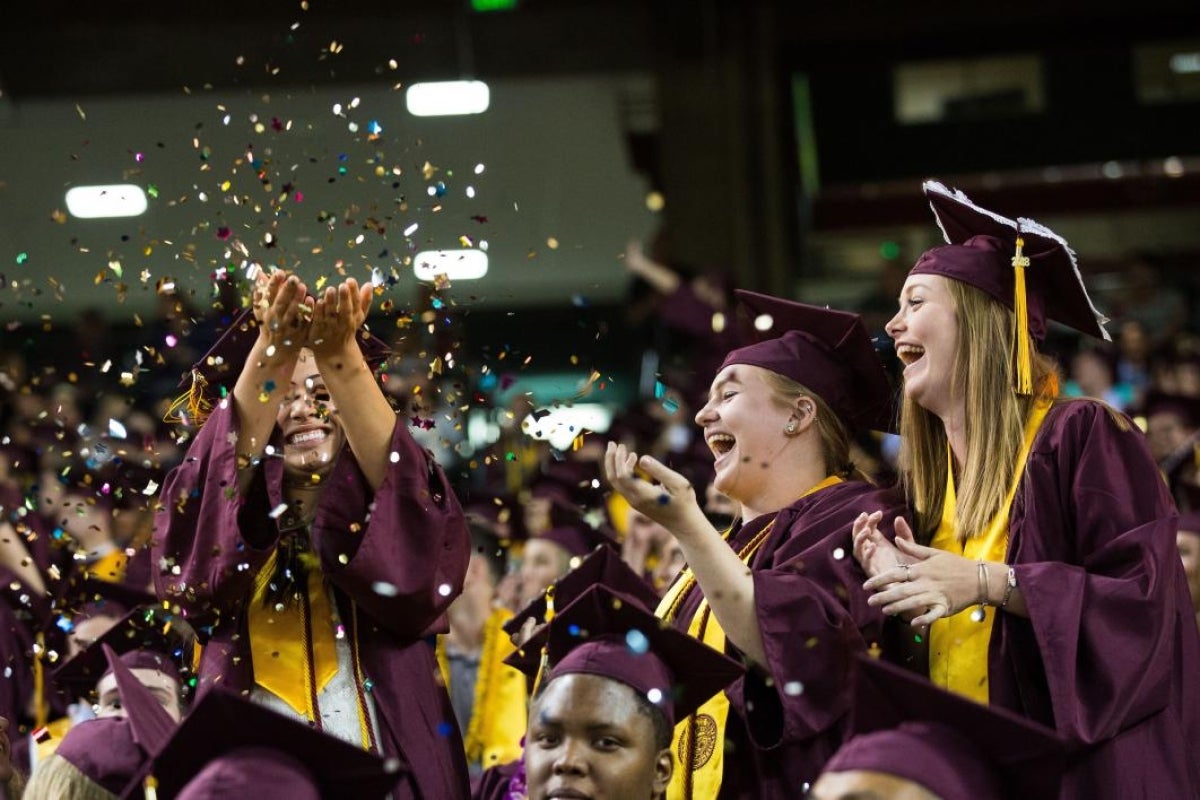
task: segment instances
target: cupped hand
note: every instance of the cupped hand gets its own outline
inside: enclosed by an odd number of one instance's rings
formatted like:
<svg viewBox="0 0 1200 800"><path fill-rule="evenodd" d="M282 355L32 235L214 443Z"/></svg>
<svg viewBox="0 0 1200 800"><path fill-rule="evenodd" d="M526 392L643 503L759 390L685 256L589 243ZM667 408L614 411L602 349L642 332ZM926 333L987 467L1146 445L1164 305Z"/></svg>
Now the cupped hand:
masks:
<svg viewBox="0 0 1200 800"><path fill-rule="evenodd" d="M623 445L610 442L605 453L605 473L607 482L637 510L666 528L677 537L688 534L703 520L704 527L710 527L698 503L694 489L686 478L650 456L640 456ZM636 473L639 468L652 480L647 480Z"/></svg>
<svg viewBox="0 0 1200 800"><path fill-rule="evenodd" d="M911 530L908 537L902 537L897 524L896 548L907 563L902 563L868 579L864 584L864 589L874 593L867 599L870 606L881 607L885 614L902 616L910 619L912 625L919 627L927 626L937 619L954 616L980 600L978 565L976 561L944 551L920 545L911 540Z"/></svg>
<svg viewBox="0 0 1200 800"><path fill-rule="evenodd" d="M307 339L312 313L312 299L308 298L305 284L295 275L283 270L275 270L268 275L260 272L256 277L252 298L252 309L258 324L260 342L265 345L266 358L277 361L296 354Z"/></svg>
<svg viewBox="0 0 1200 800"><path fill-rule="evenodd" d="M372 303L374 287L370 284L360 287L354 278L348 278L337 286L330 286L315 300L307 344L318 358L343 352L348 345L355 345L354 338L366 319Z"/></svg>

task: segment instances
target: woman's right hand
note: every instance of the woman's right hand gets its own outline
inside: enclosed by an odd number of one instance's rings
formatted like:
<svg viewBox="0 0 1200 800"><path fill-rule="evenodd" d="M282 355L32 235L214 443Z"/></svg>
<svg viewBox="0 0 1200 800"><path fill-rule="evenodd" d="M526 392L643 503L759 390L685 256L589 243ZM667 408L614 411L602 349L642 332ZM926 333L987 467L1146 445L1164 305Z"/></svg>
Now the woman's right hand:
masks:
<svg viewBox="0 0 1200 800"><path fill-rule="evenodd" d="M288 357L296 355L307 338L312 316L313 299L308 297L305 284L295 275L283 270L276 270L267 275L260 273L256 278L252 301L253 312L259 324L259 341L264 347L264 354L268 361L278 363Z"/></svg>
<svg viewBox="0 0 1200 800"><path fill-rule="evenodd" d="M892 569L904 563L905 559L895 545L886 538L878 527L882 517L882 511L876 511L869 514L865 512L860 514L853 523L852 532L853 554L868 578L872 578L887 570ZM898 517L896 523L897 536L902 529L911 539L911 532L902 518Z"/></svg>

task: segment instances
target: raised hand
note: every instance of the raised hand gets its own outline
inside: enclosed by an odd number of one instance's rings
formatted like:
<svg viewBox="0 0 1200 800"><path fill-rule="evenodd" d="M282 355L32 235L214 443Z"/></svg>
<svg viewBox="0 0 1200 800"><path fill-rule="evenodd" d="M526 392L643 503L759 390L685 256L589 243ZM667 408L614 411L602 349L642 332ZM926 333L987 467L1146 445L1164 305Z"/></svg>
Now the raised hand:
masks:
<svg viewBox="0 0 1200 800"><path fill-rule="evenodd" d="M268 275L261 273L256 277L252 298L253 313L258 322L260 350L269 365L282 364L295 359L309 335L309 328L312 309L305 285L297 276L282 270L275 270Z"/></svg>
<svg viewBox="0 0 1200 800"><path fill-rule="evenodd" d="M313 302L312 319L308 332L307 346L311 348L318 359L346 352L348 347L356 347L354 337L366 319L372 303L374 287L370 284L360 287L355 278L348 278L336 287L330 286Z"/></svg>
<svg viewBox="0 0 1200 800"><path fill-rule="evenodd" d="M625 446L610 442L605 453L605 474L609 484L640 512L666 528L678 538L693 532L696 526L712 529L698 503L694 489L686 478L650 456L639 456ZM636 475L636 471L640 467L655 483Z"/></svg>

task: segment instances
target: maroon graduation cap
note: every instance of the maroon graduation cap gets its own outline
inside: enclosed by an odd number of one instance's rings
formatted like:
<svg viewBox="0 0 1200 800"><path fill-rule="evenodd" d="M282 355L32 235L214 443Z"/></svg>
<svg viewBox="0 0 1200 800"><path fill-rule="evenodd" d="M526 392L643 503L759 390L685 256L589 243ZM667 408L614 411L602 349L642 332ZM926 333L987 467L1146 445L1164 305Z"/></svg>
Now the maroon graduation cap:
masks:
<svg viewBox="0 0 1200 800"><path fill-rule="evenodd" d="M557 525L533 537L550 541L562 547L574 558L583 558L597 548L605 547L616 548L616 542L610 534L602 528L595 528L581 518L580 519Z"/></svg>
<svg viewBox="0 0 1200 800"><path fill-rule="evenodd" d="M142 797L140 777L152 754L168 740L176 727L176 723L146 687L138 680L110 647L102 644L103 654L115 676L126 718L104 717L86 721L71 728L55 752L87 777L110 792L122 798Z"/></svg>
<svg viewBox="0 0 1200 800"><path fill-rule="evenodd" d="M1196 398L1182 395L1154 391L1147 394L1143 403L1143 412L1146 417L1158 414L1170 414L1176 416L1186 426L1194 428L1200 425L1200 398Z"/></svg>
<svg viewBox="0 0 1200 800"><path fill-rule="evenodd" d="M1046 320L1053 320L1088 335L1107 340L1112 339L1103 326L1108 320L1094 307L1083 283L1075 253L1060 235L1028 218L1010 219L978 206L960 191L952 190L937 181L926 181L922 187L948 244L925 252L910 271L910 275L933 274L959 280L983 291L1015 313L1019 333L1027 331L1040 341L1046 336ZM1017 351L1017 390L1027 395L1032 390L1028 385L1028 355ZM1020 349L1023 336L1015 343Z"/></svg>
<svg viewBox="0 0 1200 800"><path fill-rule="evenodd" d="M153 770L159 800L240 797L272 797L370 800L387 796L409 767L396 757L388 760L266 708L217 686L208 690L167 742L153 756Z"/></svg>
<svg viewBox="0 0 1200 800"><path fill-rule="evenodd" d="M187 392L173 403L168 415L191 424L200 424L212 404L232 390L258 336L258 322L250 307L240 313L204 355L181 380L179 388L187 388ZM370 333L365 326L359 330L356 340L369 368L374 371L392 351L382 340Z"/></svg>
<svg viewBox="0 0 1200 800"><path fill-rule="evenodd" d="M516 634L530 617L534 619L539 626L554 616L551 601L554 609L563 609L593 586L602 585L633 598L646 609L656 608L659 598L647 581L631 569L614 548L602 547L592 552L575 568L558 579L543 593L531 601L504 624L503 629L511 635ZM522 647L511 658L537 664L537 650Z"/></svg>
<svg viewBox="0 0 1200 800"><path fill-rule="evenodd" d="M111 667L107 654L111 652L128 668L155 669L173 678L185 691L190 685L191 663L196 634L187 621L159 606L140 606L133 609L97 640L63 663L52 674L55 684L73 699L88 696Z"/></svg>
<svg viewBox="0 0 1200 800"><path fill-rule="evenodd" d="M735 363L761 367L801 383L822 398L852 431L872 430L893 431L895 425L894 394L885 368L859 315L741 290L736 295L747 322L746 333L756 339L755 343L731 351L721 365L722 369Z"/></svg>
<svg viewBox="0 0 1200 800"><path fill-rule="evenodd" d="M704 702L742 675L745 669L734 660L666 624L634 600L603 586L594 586L576 599L530 640L529 647L544 649L550 666L542 681L547 684L566 674L589 674L608 678L628 685L660 709L671 726L694 712ZM508 663L528 673L529 665Z"/></svg>
<svg viewBox="0 0 1200 800"><path fill-rule="evenodd" d="M824 767L824 772L875 771L914 781L941 798L1051 800L1057 797L1064 768L1065 744L1055 732L1001 708L984 705L939 688L926 679L894 665L859 654L855 662L854 695L850 727L852 735Z"/></svg>

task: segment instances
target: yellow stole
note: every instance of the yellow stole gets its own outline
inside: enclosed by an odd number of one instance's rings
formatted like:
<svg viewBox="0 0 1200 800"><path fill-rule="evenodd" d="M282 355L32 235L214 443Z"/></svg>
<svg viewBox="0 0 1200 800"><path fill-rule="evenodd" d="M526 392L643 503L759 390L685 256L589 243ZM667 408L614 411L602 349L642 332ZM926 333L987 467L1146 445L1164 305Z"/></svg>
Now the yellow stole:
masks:
<svg viewBox="0 0 1200 800"><path fill-rule="evenodd" d="M308 567L306 589L282 608L264 604L269 579L273 572L278 554L277 549L260 572L256 590L248 608L249 638L255 682L283 700L296 712L311 722L317 722L317 697L336 673L338 666L333 626L333 612L320 567L314 564Z"/></svg>
<svg viewBox="0 0 1200 800"><path fill-rule="evenodd" d="M524 674L502 662L515 649L501 626L514 615L508 609L497 608L488 618L485 624L471 715L464 734L464 745L468 762L479 763L485 768L515 760L522 755L521 739L525 732L528 717L526 680ZM444 636L438 636L436 647L437 659L445 685L449 691L451 677Z"/></svg>
<svg viewBox="0 0 1200 800"><path fill-rule="evenodd" d="M722 690L707 701L689 717L677 723L671 746L679 767L674 771L667 792L667 800L714 800L720 791L723 773L723 755L726 724L730 702ZM688 634L720 652L725 652L726 636L705 598L700 603L688 625ZM656 616L670 623L674 621L683 602L695 586L695 576L686 566L675 582L662 599L656 611ZM773 519L737 552L739 557L747 567L773 529ZM844 481L836 476L829 476L805 492L803 497ZM732 528L723 535L727 542L732 532Z"/></svg>
<svg viewBox="0 0 1200 800"><path fill-rule="evenodd" d="M938 685L984 704L989 703L988 670L988 651L996 609L987 605L983 609L974 605L951 617L935 620L929 631L929 667L931 681ZM953 454L949 455L946 493L941 520L930 546L974 560L1006 562L1009 526L1009 511L1022 478L1032 444L1053 401L1052 397L1044 397L1036 401L1025 424L1023 441L1003 506L980 535L961 541L957 531L956 496L953 471Z"/></svg>
<svg viewBox="0 0 1200 800"><path fill-rule="evenodd" d="M119 583L123 580L128 562L128 557L123 549L119 548L107 553L85 567L85 576L108 582Z"/></svg>

